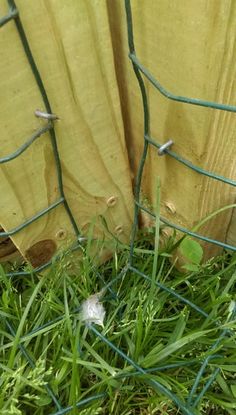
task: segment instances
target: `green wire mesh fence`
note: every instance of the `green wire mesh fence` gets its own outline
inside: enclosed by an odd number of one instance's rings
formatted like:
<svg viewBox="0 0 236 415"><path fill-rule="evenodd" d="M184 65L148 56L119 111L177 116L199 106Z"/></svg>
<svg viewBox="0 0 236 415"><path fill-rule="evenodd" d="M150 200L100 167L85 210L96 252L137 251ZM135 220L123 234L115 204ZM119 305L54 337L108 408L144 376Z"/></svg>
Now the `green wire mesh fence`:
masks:
<svg viewBox="0 0 236 415"><path fill-rule="evenodd" d="M143 170L149 146L155 147L168 157L172 157L182 164L198 173L232 186L236 186L236 181L224 177L202 169L194 165L190 162L161 144L157 143L150 135L149 109L145 86L142 75L163 95L168 99L192 105L196 105L225 111L236 112L236 106L220 104L181 96L174 95L165 89L141 63L135 53L130 0L125 0L125 6L127 21L129 56L140 87L143 105L144 119L144 146L136 179L134 220L131 237L129 263L120 272L105 288L109 288L116 281L125 277L130 273L142 277L151 284L151 278L136 268L134 264L134 245L138 224L138 217L141 209L155 218L155 214L140 204L140 190ZM144 369L133 360L92 325L88 325L89 329L105 344L126 362L134 368L137 375L149 375L147 384L159 393L173 401L183 414L194 415L197 407L204 395L215 379L219 371L219 367L213 370L206 383L199 392L200 381L208 366L209 362L217 356L214 352L217 348L222 338L232 334L229 329L222 330L218 338L210 348L210 354L202 360L197 374L187 400L183 401L162 384L152 377L152 372L190 365L197 360L166 365L151 369ZM83 240L64 193L62 171L53 122L53 117L49 118L47 124L31 136L18 150L6 157L0 158L0 164L6 163L21 155L25 151L38 139L45 133L49 132L56 164L59 189L59 196L56 201L17 227L8 232L0 232L0 237L7 236L12 236L53 209L62 204L66 211L73 227L78 243L70 249L79 249ZM14 0L8 0L9 10L8 14L0 19L0 27L14 20L22 45L42 97L47 114L52 114L50 103L42 80L33 56ZM160 216L161 221L167 225L185 234L232 251L236 251L236 247L204 236L174 224ZM157 287L194 310L206 319L211 318L209 314L166 284L155 282ZM72 410L72 406L63 407L60 402L60 398L56 396L49 384L45 384L45 389L57 408L53 415L60 415L68 413ZM93 401L106 398L107 391L100 393L79 401L76 405L77 408L82 408ZM20 275L25 276L38 273L48 266L50 262L31 271L10 272L6 275L11 278ZM30 366L34 369L35 363L23 343L19 341L18 348ZM41 330L63 319L64 314L48 322L44 325L36 328L25 336L35 334ZM4 323L8 331L15 338L16 331L12 323L4 316ZM231 319L235 318L236 308L231 312ZM77 314L79 309L71 310L71 315ZM100 273L96 271L97 275L101 279Z"/></svg>

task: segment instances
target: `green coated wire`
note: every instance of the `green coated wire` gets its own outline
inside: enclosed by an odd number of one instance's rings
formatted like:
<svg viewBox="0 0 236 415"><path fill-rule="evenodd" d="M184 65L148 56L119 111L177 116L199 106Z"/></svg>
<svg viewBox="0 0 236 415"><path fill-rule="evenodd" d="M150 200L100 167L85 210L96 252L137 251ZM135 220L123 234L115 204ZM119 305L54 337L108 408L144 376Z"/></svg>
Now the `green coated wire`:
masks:
<svg viewBox="0 0 236 415"><path fill-rule="evenodd" d="M192 406L196 407L207 390L211 385L215 379L219 371L219 368L216 368L216 369L213 373L200 393L196 398L194 402L193 401L193 397L196 390L200 381L200 379L208 363L210 356L208 356L203 362L191 391L190 392L188 400L187 399L188 404L192 404ZM210 351L215 351L218 346L220 342L228 333L228 329L224 329L214 344L211 346ZM236 313L236 307L234 307L234 309L228 321L233 321L235 317Z"/></svg>
<svg viewBox="0 0 236 415"><path fill-rule="evenodd" d="M204 360L199 371L197 375L194 383L188 397L187 401L189 405L192 405L194 395L196 391L201 379L204 372L208 364L211 357L212 356L207 356ZM222 339L223 338L224 338L227 332L227 330L223 330L221 334L213 345L210 349L211 350L212 350L216 349Z"/></svg>
<svg viewBox="0 0 236 415"><path fill-rule="evenodd" d="M0 232L0 237L9 236L11 236L15 234L40 218L46 214L50 211L54 209L61 204L64 203L64 198L62 197L48 207L42 210L37 214L32 217L31 218L20 225L11 230L7 232Z"/></svg>
<svg viewBox="0 0 236 415"><path fill-rule="evenodd" d="M151 378L145 381L150 385L157 391L162 393L170 399L182 410L184 415L195 415L195 411L189 408L174 394L160 383L153 379ZM91 324L87 326L92 332L106 344L114 351L132 366L142 375L146 375L145 370L140 366L132 359L128 356L121 350L118 348L104 336L94 327L95 326Z"/></svg>
<svg viewBox="0 0 236 415"><path fill-rule="evenodd" d="M160 149L161 145L150 136L150 124L148 103L145 85L141 73L149 80L159 92L167 98L179 102L232 112L236 112L236 106L221 104L175 95L165 89L141 63L136 56L135 51L133 34L132 15L130 0L125 0L129 50L129 54L142 96L144 119L144 146L138 169L135 188L135 205L134 220L131 235L129 264L111 281L105 287L110 289L111 285L130 271L151 282L151 278L132 266L135 238L138 226L138 217L140 209L155 217L153 213L140 204L140 196L142 176L149 146L150 144ZM8 232L1 232L0 237L13 235L53 209L63 202L77 237L80 233L64 194L62 171L56 137L53 124L49 122L45 127L41 128L26 141L20 148L10 155L0 158L0 164L8 162L19 156L38 138L43 134L49 131L56 164L60 199L19 226ZM151 378L145 381L155 389L171 399L182 411L186 415L192 415L196 414L195 408L201 400L219 372L218 367L211 375L199 394L195 397L198 386L210 360L219 356L214 354L205 358L202 363L186 403L182 401L174 394L157 381ZM14 20L26 55L43 99L46 111L52 113L51 108L44 85L35 62L14 0L8 0L9 8L9 13L0 19L0 27L12 20ZM90 330L114 351L132 366L136 370L123 376L143 376L156 371L166 370L178 367L190 366L194 363L199 363L199 359L193 359L188 362L180 362L148 369L144 369L113 344L92 325L89 325ZM224 177L208 171L194 165L174 152L166 149L165 153L196 172L216 180L223 182L232 186L236 186L236 181ZM41 330L63 320L64 314L40 326L35 328L21 338L18 346L21 352L32 368L36 366L22 343L29 336L35 335ZM215 244L224 248L236 251L236 247L221 242L201 235L174 224L161 217L161 221L167 225L189 235L204 241ZM204 317L210 317L205 311L167 286L156 281L156 286L168 293L189 306ZM48 384L44 386L58 409L51 415L63 415L73 410L74 406L63 408ZM24 271L8 273L7 277L24 276L39 273L50 265L53 261L49 262L31 271ZM103 399L108 396L107 391L81 400L75 406L80 408L98 399ZM216 349L220 341L229 331L224 330L210 350ZM15 337L15 330L11 323L5 318L6 326L11 334ZM80 241L77 246L71 247L72 251L82 247ZM71 313L80 312L78 308ZM60 254L55 259L60 259Z"/></svg>
<svg viewBox="0 0 236 415"><path fill-rule="evenodd" d="M139 71L149 80L160 93L169 99L189 104L232 112L236 112L236 106L227 105L174 95L165 89L139 61L136 56L133 37L132 16L130 0L125 0L125 4L127 23L129 54L141 91L143 100L144 116L148 113L148 105L146 95L145 86ZM142 209L155 218L153 213L141 205L139 201L140 188L142 177L143 168L145 163L148 147L147 143L160 149L160 144L153 140L144 128L144 150L141 156L137 177L136 185L138 188L135 193L135 220L133 225L135 229L132 231L131 240L131 256L133 253L134 239L136 234L136 230L138 222L137 220L139 209ZM198 173L236 187L235 181L205 170L194 165L177 154L167 149L165 153ZM174 224L161 217L160 220L169 226L189 235L204 241L215 244L224 248L236 251L236 247L231 245L225 244L219 241L199 235L184 228ZM188 400L186 404L183 402L181 406L172 398L176 405L183 410L183 414L188 409L188 405L192 403L192 398L208 363L211 357L207 357L203 362L196 378ZM216 377L219 369L216 369L195 400L192 407L196 407ZM206 317L209 316L203 310L197 309L196 305L190 302L173 291L171 294L179 296L179 300L186 303ZM146 279L152 279L139 271L135 269L130 260L130 269ZM213 347L216 348L221 338L227 334L224 330ZM170 290L165 286L158 283L156 285L165 290Z"/></svg>
<svg viewBox="0 0 236 415"><path fill-rule="evenodd" d="M63 320L65 316L64 314L60 316L59 316L54 319L51 320L46 323L35 328L20 338L20 342L24 342L26 340L31 336L34 335L44 329L54 325L54 324ZM110 287L122 278L127 273L128 269L128 267L124 267L114 279L105 285L103 279L96 269L94 270L96 274L102 281L104 285L103 286L104 291L109 290L114 297L115 293L111 290L110 291ZM72 311L71 314L75 314L80 312L80 307L78 307ZM70 249L69 253L81 247L82 246L78 245ZM57 259L61 258L60 257L59 255L56 259ZM33 274L36 270L32 270ZM13 275L16 277L17 273ZM51 265L51 260L49 264Z"/></svg>
<svg viewBox="0 0 236 415"><path fill-rule="evenodd" d="M148 103L146 89L142 78L139 71L135 65L133 65L133 69L137 79L140 89L142 97L144 118L144 135L149 135L150 125L150 120ZM139 165L135 183L135 188L134 197L137 202L139 202L141 187L141 183L144 166L147 155L148 149L148 144L147 140L145 140L142 154ZM135 51L133 39L133 30L132 23L131 8L127 1L125 4L126 8L126 15L128 35L128 40L130 54ZM134 210L134 215L133 224L131 232L130 253L130 265L132 265L134 249L134 243L138 225L138 221L139 209L135 203Z"/></svg>
<svg viewBox="0 0 236 415"><path fill-rule="evenodd" d="M61 405L58 399L57 399L50 386L47 382L45 385L44 383L44 388L45 388L48 394L52 399L59 411L61 409ZM28 353L26 349L22 344L18 344L18 348L19 348L22 354L28 362L31 367L34 368L35 368L35 364L34 362ZM9 323L8 319L5 319L5 323L13 337L17 336L14 328L10 322Z"/></svg>
<svg viewBox="0 0 236 415"><path fill-rule="evenodd" d="M37 274L48 268L48 267L52 265L53 261L57 261L61 259L61 254L59 253L54 257L46 263L36 268L29 270L31 271L26 271L10 272L6 274L7 277L12 278L22 276L22 277L27 276L29 276L33 274ZM79 250L83 250L83 246L79 239L79 242L75 244L74 244L69 248L68 253L70 253Z"/></svg>
<svg viewBox="0 0 236 415"><path fill-rule="evenodd" d="M197 233L175 224L171 222L165 218L161 216L160 217L160 221L167 225L168 226L177 230L185 234L206 242L217 245L225 249L236 251L236 246L230 245L208 237L206 237ZM147 213L152 217L155 218L155 214L145 207L139 203L135 202L139 207L139 208Z"/></svg>
<svg viewBox="0 0 236 415"><path fill-rule="evenodd" d="M220 371L220 368L216 368L216 369L213 373L209 379L203 387L201 391L196 398L192 407L196 407L203 397L207 391L214 381L217 375Z"/></svg>
<svg viewBox="0 0 236 415"><path fill-rule="evenodd" d="M52 123L48 123L47 125L41 128L32 135L23 145L19 147L19 149L7 156L0 158L0 164L6 163L16 158L29 148L32 143L42 135L48 131L53 128L53 127Z"/></svg>
<svg viewBox="0 0 236 415"><path fill-rule="evenodd" d="M176 153L170 150L166 149L165 152L167 154L194 171L203 175L230 185L232 186L236 186L236 181L231 179L226 178L222 176L208 171L194 165L189 161L183 158ZM151 144L157 148L161 148L162 145L156 142L154 139L147 135L145 135L145 139Z"/></svg>
<svg viewBox="0 0 236 415"><path fill-rule="evenodd" d="M36 64L31 51L22 23L19 14L16 15L14 19L19 36L24 50L29 63L43 100L46 109L49 114L53 113L52 112L51 108L43 82ZM54 127L49 131L50 133L51 142L52 146L57 170L58 186L59 184L60 195L63 200L64 206L68 215L76 235L78 236L80 233L77 225L64 193L63 183L62 170L59 154L55 132ZM10 10L17 10L17 8L14 0L8 0Z"/></svg>
<svg viewBox="0 0 236 415"><path fill-rule="evenodd" d="M232 105L222 104L210 101L201 100L201 99L190 98L182 96L177 96L166 90L154 77L140 62L136 55L133 53L129 53L129 56L132 62L145 76L162 95L171 100L188 104L220 110L231 112L236 112L236 106Z"/></svg>
<svg viewBox="0 0 236 415"><path fill-rule="evenodd" d="M18 15L18 9L17 11L16 7L14 7L9 9L9 13L5 16L4 15L1 19L0 17L0 27L4 26L7 23L13 19Z"/></svg>
<svg viewBox="0 0 236 415"><path fill-rule="evenodd" d="M156 372L161 372L167 370L178 368L182 368L186 367L191 366L197 363L199 364L199 359L196 358L189 361L181 361L174 363L166 365L159 365L161 366L145 369L144 369L146 374ZM132 372L130 372L124 373L120 375L119 374L116 376L117 378L122 377L120 378L127 377L136 376L140 376L140 372L136 371ZM209 361L222 357L221 355L211 355L213 356L209 356Z"/></svg>
<svg viewBox="0 0 236 415"><path fill-rule="evenodd" d="M161 289L162 290L170 294L181 301L182 302L186 304L192 308L200 314L207 318L208 317L209 317L208 313L207 313L199 307L193 303L189 300L182 296L172 289L164 285L159 282L155 282L155 285ZM130 266L130 270L142 277L151 283L152 281L152 279L148 276L134 267Z"/></svg>
<svg viewBox="0 0 236 415"><path fill-rule="evenodd" d="M51 414L52 415L63 415L68 413L74 409L76 408L80 408L96 400L103 399L107 397L108 396L107 392L103 392L84 399L80 401L73 406L68 406L67 408L63 408L58 411Z"/></svg>

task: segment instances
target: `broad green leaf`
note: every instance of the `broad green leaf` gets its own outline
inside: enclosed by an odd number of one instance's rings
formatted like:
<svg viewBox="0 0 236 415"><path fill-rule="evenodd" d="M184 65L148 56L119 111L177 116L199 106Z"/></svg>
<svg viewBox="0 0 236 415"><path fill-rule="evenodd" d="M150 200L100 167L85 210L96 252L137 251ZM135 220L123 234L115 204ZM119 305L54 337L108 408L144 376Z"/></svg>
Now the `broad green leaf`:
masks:
<svg viewBox="0 0 236 415"><path fill-rule="evenodd" d="M203 250L200 244L196 241L189 238L185 238L181 243L179 249L181 253L186 259L188 261L191 263L196 264L200 264L201 261L203 256Z"/></svg>
<svg viewBox="0 0 236 415"><path fill-rule="evenodd" d="M188 263L184 265L181 267L188 271L193 272L197 272L199 270L199 266L196 264Z"/></svg>

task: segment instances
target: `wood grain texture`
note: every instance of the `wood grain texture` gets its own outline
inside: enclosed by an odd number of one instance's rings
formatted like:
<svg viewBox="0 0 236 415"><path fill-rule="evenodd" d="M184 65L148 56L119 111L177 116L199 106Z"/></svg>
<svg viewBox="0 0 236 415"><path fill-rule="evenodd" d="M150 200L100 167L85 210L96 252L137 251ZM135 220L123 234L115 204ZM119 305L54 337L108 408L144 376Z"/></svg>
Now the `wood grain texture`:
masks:
<svg viewBox="0 0 236 415"><path fill-rule="evenodd" d="M139 88L128 57L127 36L124 3L120 0L86 0L66 2L59 0L39 0L32 6L31 0L16 0L27 37L48 94L52 109L60 118L55 127L62 167L65 194L80 230L85 234L94 218L104 216L111 232L118 233L122 241L128 241L133 212L132 179L136 173L143 146L143 113ZM236 4L233 0L225 2L190 0L131 0L137 57L167 89L176 94L236 105L235 86L235 32ZM236 175L235 160L236 148L235 131L236 115L174 102L163 97L145 80L150 108L152 138L163 144L171 137L174 141L173 150L199 167L235 179ZM236 198L235 189L194 172L167 156L159 157L153 146L149 151L142 183L142 198L148 200L150 205L154 204L156 175L161 176L162 192L161 214L169 220L190 229L211 212L234 202ZM15 151L34 132L44 124L33 116L36 108L44 110L42 99L25 55L14 24L10 22L0 29L0 91L1 157ZM41 137L20 157L0 167L1 192L0 205L0 225L9 231L55 201L59 195L55 163L48 133ZM24 256L35 251L40 241L46 241L45 246L50 253L55 245L57 250L74 239L74 230L62 205L12 237L13 242ZM229 210L209 222L199 230L203 235L236 244L235 213ZM206 257L220 252L215 246L206 246ZM104 228L98 218L95 228L97 236L102 236ZM0 15L7 13L6 0L0 0ZM112 197L115 203L108 205Z"/></svg>
<svg viewBox="0 0 236 415"><path fill-rule="evenodd" d="M138 58L165 88L174 94L236 105L235 80L236 71L235 54L235 31L236 5L234 1L220 2L200 0L183 1L165 0L131 0L134 30L134 39ZM200 167L232 179L236 180L236 136L236 114L188 105L171 101L160 95L149 82L145 80L150 108L151 136L160 143L164 143L171 138L174 142L173 151ZM142 185L142 192L152 205L155 199L155 178L158 174L161 178L162 189L161 196L162 200L161 213L169 220L190 229L211 212L235 202L236 196L235 188L208 178L194 172L167 156L158 157L156 150L152 147L149 152L145 167ZM141 96L131 63L127 57L128 53L125 14L122 2L107 0L116 68L116 73L120 92L129 158L135 175L143 147L143 114ZM199 232L209 237L225 241L228 228L231 235L231 242L236 243L235 224L233 237L230 226L232 210L228 210L207 223ZM217 247L208 245L205 250L207 258L219 252ZM175 207L172 211L167 207L170 203Z"/></svg>
<svg viewBox="0 0 236 415"><path fill-rule="evenodd" d="M31 0L17 0L17 5L31 49L43 81L53 110L60 118L55 127L62 167L65 195L80 230L86 233L91 222L100 215L104 216L111 232L115 233L118 225L122 227L119 237L124 241L128 241L133 212L133 201L128 159L125 146L123 124L120 107L120 102L116 79L106 3L96 1L66 2L55 0L39 0L32 5ZM22 47L14 22L10 22L0 29L0 100L1 148L0 157L10 154L26 141L44 122L33 115L37 108L45 110L42 99ZM8 232L57 200L59 193L55 163L49 135L47 132L18 158L0 166L1 194L0 205L0 224ZM24 256L35 251L30 249L41 241L53 241L44 243L46 251L50 251L55 244L57 250L76 238L65 208L61 205L12 237L13 242ZM96 236L102 236L104 228L98 220L96 227ZM2 16L7 12L6 1L0 0L0 11ZM111 196L115 197L115 204L110 208L107 203Z"/></svg>

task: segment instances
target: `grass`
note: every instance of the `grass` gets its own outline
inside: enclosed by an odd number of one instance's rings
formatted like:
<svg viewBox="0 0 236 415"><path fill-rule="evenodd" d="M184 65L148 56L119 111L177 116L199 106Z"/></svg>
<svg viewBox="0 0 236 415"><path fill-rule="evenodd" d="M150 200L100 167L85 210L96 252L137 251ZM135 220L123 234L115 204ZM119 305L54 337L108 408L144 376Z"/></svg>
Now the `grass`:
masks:
<svg viewBox="0 0 236 415"><path fill-rule="evenodd" d="M196 270L182 273L174 268L170 261L171 242L164 248L159 248L158 258L147 234L135 249L134 268L140 272L129 270L120 275L120 271L128 264L129 252L125 247L119 247L110 261L99 267L94 267L89 250L90 244L85 249L81 260L71 254L65 254L41 275L8 278L2 267L0 274L2 288L0 314L1 320L0 331L0 402L1 414L43 415L52 414L112 414L116 415L143 414L164 415L181 413L171 399L172 392L180 403L186 401L193 386L193 400L200 398L192 414L223 415L236 413L236 348L234 331L236 324L233 313L236 273L236 256L223 255L210 261ZM104 329L96 325L86 326L81 322L79 312L82 301L105 287L106 291L102 300L106 311ZM163 285L189 301L190 305L163 289ZM214 373L214 380L203 396L199 395ZM206 358L208 363L199 375L202 363ZM155 275L153 276L153 259L155 259ZM198 374L199 384L194 383ZM192 303L199 308L190 307Z"/></svg>

